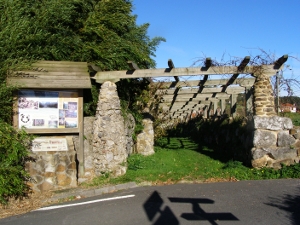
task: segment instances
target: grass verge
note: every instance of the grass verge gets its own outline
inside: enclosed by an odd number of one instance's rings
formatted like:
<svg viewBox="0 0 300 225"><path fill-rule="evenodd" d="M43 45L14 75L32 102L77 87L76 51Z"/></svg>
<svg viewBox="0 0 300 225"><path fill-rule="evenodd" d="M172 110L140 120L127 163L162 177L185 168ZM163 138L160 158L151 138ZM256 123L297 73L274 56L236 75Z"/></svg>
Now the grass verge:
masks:
<svg viewBox="0 0 300 225"><path fill-rule="evenodd" d="M291 166L284 166L279 170L275 170L271 168L255 169L244 166L240 161L224 161L220 155L215 155L214 151L204 146L199 146L188 138L164 138L159 141L159 146L155 146L155 154L148 156L144 156L136 154L132 155L128 158L128 169L125 175L115 178L111 177L108 173L96 178L92 181L81 185L86 186L101 186L111 184L115 184L133 181L137 183L146 182L150 182L154 184L165 184L176 183L182 181L204 182L209 181L221 181L244 180L270 179L289 178L300 178L300 164L296 164Z"/></svg>

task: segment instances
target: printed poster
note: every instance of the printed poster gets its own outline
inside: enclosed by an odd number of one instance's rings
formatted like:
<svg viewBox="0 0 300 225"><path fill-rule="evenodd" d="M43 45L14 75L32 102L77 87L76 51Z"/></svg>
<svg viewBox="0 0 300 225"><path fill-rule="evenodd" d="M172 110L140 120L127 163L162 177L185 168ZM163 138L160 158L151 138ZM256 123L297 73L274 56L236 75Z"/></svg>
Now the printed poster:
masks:
<svg viewBox="0 0 300 225"><path fill-rule="evenodd" d="M20 90L18 94L19 125L19 128L24 127L32 129L59 128L78 128L78 96L77 92L67 91L51 91L29 90Z"/></svg>

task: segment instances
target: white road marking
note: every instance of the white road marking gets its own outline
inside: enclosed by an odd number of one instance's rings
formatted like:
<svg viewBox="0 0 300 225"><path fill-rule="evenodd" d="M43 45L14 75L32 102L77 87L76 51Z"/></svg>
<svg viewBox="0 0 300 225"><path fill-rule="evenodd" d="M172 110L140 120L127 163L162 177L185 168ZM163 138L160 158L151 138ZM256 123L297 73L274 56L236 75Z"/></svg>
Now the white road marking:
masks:
<svg viewBox="0 0 300 225"><path fill-rule="evenodd" d="M115 200L128 198L135 197L135 195L128 195L124 196L121 196L109 198L104 199L100 199L84 202L77 203L64 205L51 206L42 208L35 210L32 211L43 211L56 209L61 208L77 206L82 205L90 204L99 202Z"/></svg>

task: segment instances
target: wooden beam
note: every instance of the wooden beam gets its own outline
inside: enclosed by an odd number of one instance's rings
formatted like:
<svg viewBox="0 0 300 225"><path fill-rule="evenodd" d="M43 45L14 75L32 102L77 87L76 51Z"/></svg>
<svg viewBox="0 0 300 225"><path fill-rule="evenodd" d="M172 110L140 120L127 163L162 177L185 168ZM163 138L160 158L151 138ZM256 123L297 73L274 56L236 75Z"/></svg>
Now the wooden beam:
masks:
<svg viewBox="0 0 300 225"><path fill-rule="evenodd" d="M238 67L239 72L240 71L243 71L247 65L250 61L250 56L248 56L244 57L244 58Z"/></svg>
<svg viewBox="0 0 300 225"><path fill-rule="evenodd" d="M212 63L212 61L210 57L207 57L205 61L205 67L207 68L211 67Z"/></svg>
<svg viewBox="0 0 300 225"><path fill-rule="evenodd" d="M246 67L247 65L250 61L250 56L248 56L244 57L244 58L238 67L238 71L243 71ZM237 74L233 74L231 78L230 78L226 84L226 85L223 86L222 92L225 92L229 85L234 84L232 83L236 80L240 73L235 73Z"/></svg>
<svg viewBox="0 0 300 225"><path fill-rule="evenodd" d="M168 66L170 71L174 68L175 68L174 64L171 58L170 60L169 58L168 62ZM179 82L179 80L178 76L174 76L175 81L178 82Z"/></svg>
<svg viewBox="0 0 300 225"><path fill-rule="evenodd" d="M88 68L90 72L96 72L101 71L100 67L96 66L98 65L92 64L88 64Z"/></svg>
<svg viewBox="0 0 300 225"><path fill-rule="evenodd" d="M169 88L170 86L179 87L199 87L199 83L203 80L191 80L189 81L180 81L174 85L173 86L173 82L161 82L161 88ZM253 86L254 82L255 82L255 78L238 78L231 84L237 84L241 86ZM205 86L220 85L226 85L228 81L228 79L216 79L212 80L208 80L205 82ZM168 93L170 90L174 90L172 89L168 89ZM163 89L161 90L165 90L167 89ZM153 83L154 85L156 84L154 83Z"/></svg>
<svg viewBox="0 0 300 225"><path fill-rule="evenodd" d="M139 68L136 63L132 61L128 61L127 63L131 70L138 70Z"/></svg>
<svg viewBox="0 0 300 225"><path fill-rule="evenodd" d="M207 69L200 67L173 68L171 71L167 72L166 69L141 69L137 70L133 73L126 70L120 71L102 71L97 73L92 79L94 79L98 82L115 79L132 78L156 77L192 76L195 75L209 75L232 74L240 73L247 74L252 74L257 67L255 66L248 66L242 71L238 71L237 66L212 66ZM274 71L273 65L264 65L263 68L264 73L269 76L277 74L275 69Z"/></svg>
<svg viewBox="0 0 300 225"><path fill-rule="evenodd" d="M200 87L196 88L190 88L182 89L181 87L177 93L177 95L190 94L197 94L200 96L205 93L213 93L222 92L222 87L204 87L200 94L198 91ZM236 86L233 87L229 86L226 90L225 94L226 93L228 93L230 94L234 92L239 93L246 91L244 87ZM174 94L175 92L175 90L173 88L172 90L168 90L163 96L169 96ZM160 88L160 90L157 90L156 94L162 93Z"/></svg>
<svg viewBox="0 0 300 225"><path fill-rule="evenodd" d="M284 55L275 61L274 65L274 69L280 69L280 68L288 59L288 55L286 55L288 54Z"/></svg>
<svg viewBox="0 0 300 225"><path fill-rule="evenodd" d="M168 63L168 67L171 69L175 68L174 64L171 58L170 60L169 58Z"/></svg>

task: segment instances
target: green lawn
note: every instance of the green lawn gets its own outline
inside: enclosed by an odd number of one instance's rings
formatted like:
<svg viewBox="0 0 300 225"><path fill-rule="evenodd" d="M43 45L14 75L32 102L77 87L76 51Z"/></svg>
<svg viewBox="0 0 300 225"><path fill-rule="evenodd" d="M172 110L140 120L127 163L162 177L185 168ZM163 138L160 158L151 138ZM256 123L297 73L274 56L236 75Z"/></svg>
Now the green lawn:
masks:
<svg viewBox="0 0 300 225"><path fill-rule="evenodd" d="M281 116L287 117L291 119L293 123L293 125L298 126L300 126L300 114L298 113L293 113L288 112L284 113L281 113L280 117Z"/></svg>
<svg viewBox="0 0 300 225"><path fill-rule="evenodd" d="M249 180L256 179L267 179L290 178L300 178L300 165L298 164L289 167L285 166L280 170L276 170L264 168L259 170L254 169L244 166L241 162L233 161L224 162L217 160L218 156L215 156L213 150L209 149L204 146L199 146L187 138L164 138L159 143L160 147L156 146L155 149L155 154L148 156L144 156L136 154L131 155L128 159L128 169L125 175L117 178L113 178L108 174L96 178L88 184L83 184L90 186L99 186L107 184L114 184L133 181L139 183L146 181L156 183L174 183L182 181L193 181L197 182L210 181Z"/></svg>

